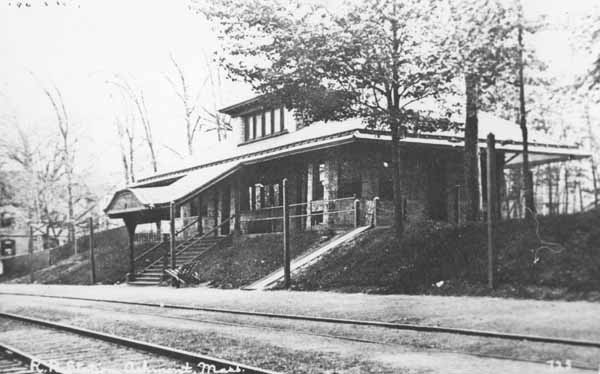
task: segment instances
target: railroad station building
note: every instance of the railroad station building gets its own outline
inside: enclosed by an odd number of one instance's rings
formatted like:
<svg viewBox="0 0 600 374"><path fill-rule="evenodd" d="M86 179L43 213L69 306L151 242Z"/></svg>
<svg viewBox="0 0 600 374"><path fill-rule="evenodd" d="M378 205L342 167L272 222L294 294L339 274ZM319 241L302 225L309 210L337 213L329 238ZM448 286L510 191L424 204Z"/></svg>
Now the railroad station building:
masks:
<svg viewBox="0 0 600 374"><path fill-rule="evenodd" d="M316 226L343 226L352 224L352 216L344 213L351 211L357 199L361 208L360 220L365 224L377 196L378 223L391 224L392 207L391 138L389 132L369 129L358 119L339 122L315 123L305 126L296 121L292 111L285 108L266 106L260 96L220 110L231 117L235 146L206 155L200 160L141 179L114 194L105 211L112 218L122 218L133 233L137 224L169 220L173 214L183 226L196 222L191 228L199 232L207 232L216 227L219 235L273 232L281 230L281 220L271 219L282 215L282 180L287 179L287 200L290 204L291 230L302 230ZM407 223L428 219L459 223L464 220L463 168L463 132L443 132L411 134L401 140L401 174L404 203L404 215ZM479 146L482 153L480 175L485 175L485 137L490 132L496 135L499 200L506 200L504 170L521 167L521 146L519 126L486 113L479 113ZM532 166L587 157L577 146L556 143L539 135L531 134L529 147ZM482 208L486 205L486 177L480 179Z"/></svg>

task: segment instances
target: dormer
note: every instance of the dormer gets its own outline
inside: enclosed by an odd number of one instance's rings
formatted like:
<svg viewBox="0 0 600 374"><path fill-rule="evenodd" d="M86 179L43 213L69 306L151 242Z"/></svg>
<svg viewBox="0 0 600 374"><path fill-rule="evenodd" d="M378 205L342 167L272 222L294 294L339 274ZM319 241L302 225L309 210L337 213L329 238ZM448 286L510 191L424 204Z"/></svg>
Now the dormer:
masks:
<svg viewBox="0 0 600 374"><path fill-rule="evenodd" d="M267 103L262 96L259 96L222 109L219 111L232 117L231 121L234 139L237 139L238 146L256 142L296 131L297 126L294 117L293 112L280 105L275 105Z"/></svg>

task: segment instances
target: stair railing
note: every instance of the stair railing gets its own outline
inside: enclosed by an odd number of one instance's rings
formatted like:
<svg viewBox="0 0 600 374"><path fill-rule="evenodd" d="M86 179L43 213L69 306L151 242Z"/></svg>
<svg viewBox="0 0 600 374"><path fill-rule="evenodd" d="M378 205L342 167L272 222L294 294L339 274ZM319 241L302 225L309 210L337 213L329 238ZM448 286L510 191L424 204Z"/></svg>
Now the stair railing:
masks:
<svg viewBox="0 0 600 374"><path fill-rule="evenodd" d="M196 224L200 221L201 217L202 216L197 216L194 220L187 224L182 228L180 230L176 231L175 235L176 237L192 226Z"/></svg>
<svg viewBox="0 0 600 374"><path fill-rule="evenodd" d="M136 265L136 269L138 264L147 258L151 254L158 250L165 242L164 239L158 243L150 248L146 250L139 255L134 258L134 264Z"/></svg>
<svg viewBox="0 0 600 374"><path fill-rule="evenodd" d="M186 263L179 266L174 269L168 268L168 261L169 253L166 251L163 258L163 273L172 277L177 282L181 284L187 284L186 278L188 278L187 274L195 264L195 262L207 252L220 244L215 242L215 245L207 249ZM219 229L232 221L237 216L233 215L228 218L217 225L216 225L210 230L198 238L195 238L193 241L176 252L176 256L182 253L190 246L218 232Z"/></svg>

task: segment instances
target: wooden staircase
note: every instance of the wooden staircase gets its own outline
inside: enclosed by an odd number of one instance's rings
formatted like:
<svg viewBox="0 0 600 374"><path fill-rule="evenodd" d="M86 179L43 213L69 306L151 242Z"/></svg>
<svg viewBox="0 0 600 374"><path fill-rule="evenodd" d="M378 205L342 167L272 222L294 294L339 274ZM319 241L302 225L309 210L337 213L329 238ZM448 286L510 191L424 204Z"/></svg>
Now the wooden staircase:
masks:
<svg viewBox="0 0 600 374"><path fill-rule="evenodd" d="M131 285L144 286L160 286L164 279L164 274L165 268L171 266L169 251L169 242L164 242L152 248L155 251L159 251L164 254L137 273L136 274L134 280L127 282ZM225 237L209 236L205 236L197 235L177 245L175 250L176 268L193 261L207 251L219 244Z"/></svg>

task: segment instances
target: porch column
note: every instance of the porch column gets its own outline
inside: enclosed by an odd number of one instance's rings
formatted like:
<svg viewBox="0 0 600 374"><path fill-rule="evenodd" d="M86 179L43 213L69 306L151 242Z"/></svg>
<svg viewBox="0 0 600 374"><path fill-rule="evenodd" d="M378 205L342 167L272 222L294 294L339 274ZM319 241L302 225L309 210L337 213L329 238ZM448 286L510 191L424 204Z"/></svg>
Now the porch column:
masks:
<svg viewBox="0 0 600 374"><path fill-rule="evenodd" d="M336 159L330 159L325 162L325 174L324 197L325 201L331 200L335 200L337 198L338 184L338 163ZM327 201L324 205L323 223L328 225L334 223L335 217L328 214L329 207Z"/></svg>
<svg viewBox="0 0 600 374"><path fill-rule="evenodd" d="M201 195L197 197L197 206L198 216L197 231L199 235L203 234L203 221L202 212L203 200Z"/></svg>
<svg viewBox="0 0 600 374"><path fill-rule="evenodd" d="M217 210L216 221L215 225L220 225L223 221L223 206L224 194L225 192L223 188L217 190L217 200L216 204ZM220 228L216 231L217 233L218 234L222 234L222 227L218 227Z"/></svg>
<svg viewBox="0 0 600 374"><path fill-rule="evenodd" d="M314 163L309 163L307 168L306 191L306 199L307 203L306 208L306 212L307 216L306 221L306 229L310 229L312 226L312 202L313 194L314 172Z"/></svg>
<svg viewBox="0 0 600 374"><path fill-rule="evenodd" d="M161 225L161 221L160 219L155 222L157 232L157 236L159 241L162 241L162 234Z"/></svg>
<svg viewBox="0 0 600 374"><path fill-rule="evenodd" d="M193 200L190 200L179 207L181 222L181 228L185 227L186 225L190 223L191 219L191 212L192 208ZM186 239L190 236L189 234L189 230L185 230L183 233L183 238Z"/></svg>
<svg viewBox="0 0 600 374"><path fill-rule="evenodd" d="M216 200L216 193L214 188L209 189L205 194L204 201L206 205L206 216L203 220L203 225L205 229L204 231L208 232L213 229L217 221Z"/></svg>
<svg viewBox="0 0 600 374"><path fill-rule="evenodd" d="M134 253L135 237L135 231L137 224L137 220L133 217L123 218L127 230L128 236L129 258L129 274L128 281L132 281L135 280L135 265L134 261L135 257Z"/></svg>
<svg viewBox="0 0 600 374"><path fill-rule="evenodd" d="M239 235L241 230L240 229L241 191L241 184L240 177L238 174L234 179L230 191L230 217L234 217L230 223L230 229L235 235Z"/></svg>

